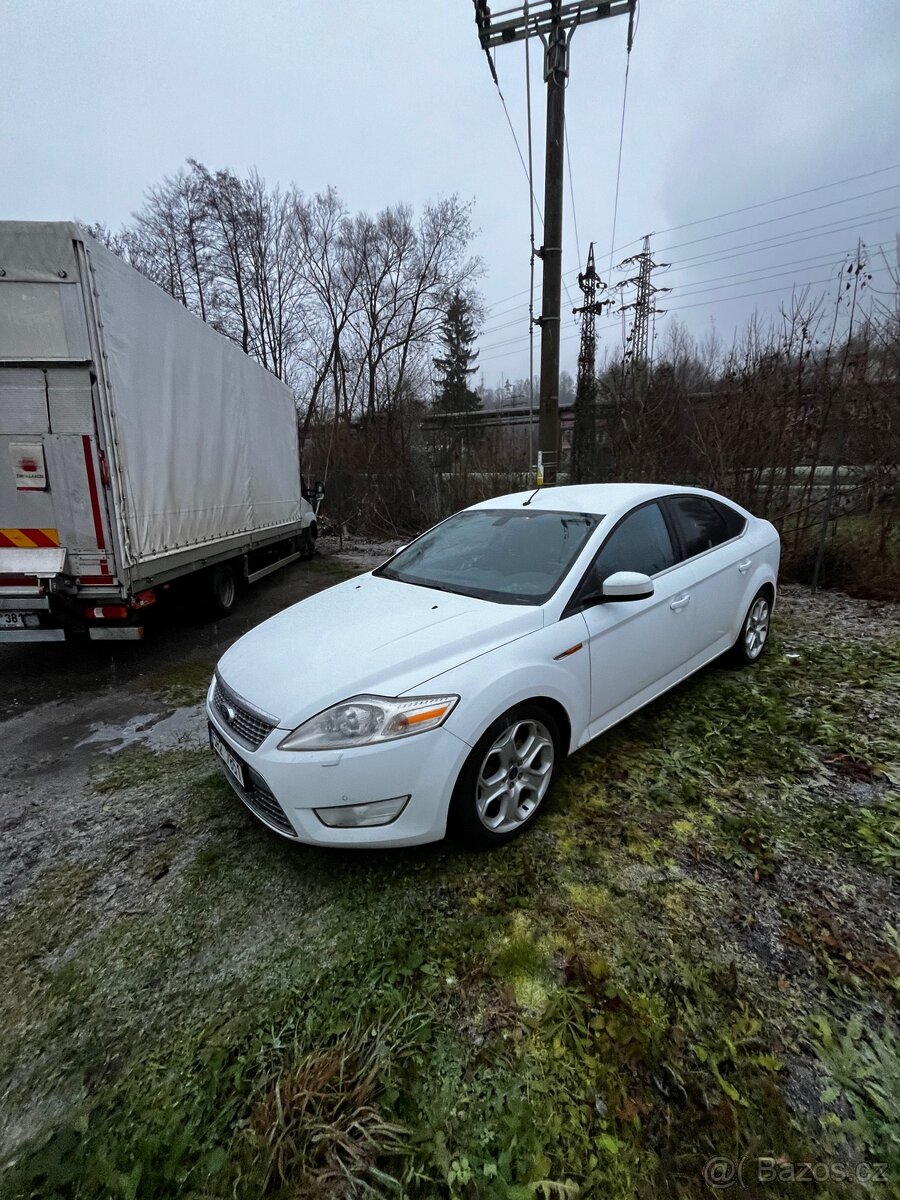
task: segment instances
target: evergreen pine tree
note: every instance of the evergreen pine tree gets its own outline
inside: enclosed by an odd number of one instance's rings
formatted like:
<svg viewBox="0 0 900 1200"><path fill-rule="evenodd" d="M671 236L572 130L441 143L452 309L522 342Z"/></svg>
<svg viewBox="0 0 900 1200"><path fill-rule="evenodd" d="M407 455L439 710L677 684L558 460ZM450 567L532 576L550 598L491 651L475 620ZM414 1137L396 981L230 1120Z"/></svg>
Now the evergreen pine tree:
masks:
<svg viewBox="0 0 900 1200"><path fill-rule="evenodd" d="M475 373L478 354L473 348L477 334L472 312L472 302L457 289L450 298L439 335L444 353L433 360L437 373L437 397L433 406L436 411L447 413L471 413L481 408L481 398L469 386L469 377Z"/></svg>

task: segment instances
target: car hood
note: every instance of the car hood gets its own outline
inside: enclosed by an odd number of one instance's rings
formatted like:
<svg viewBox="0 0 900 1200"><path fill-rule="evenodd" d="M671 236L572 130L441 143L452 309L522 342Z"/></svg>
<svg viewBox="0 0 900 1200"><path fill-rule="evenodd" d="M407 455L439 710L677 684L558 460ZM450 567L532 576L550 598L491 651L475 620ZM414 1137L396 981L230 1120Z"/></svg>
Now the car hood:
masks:
<svg viewBox="0 0 900 1200"><path fill-rule="evenodd" d="M500 604L367 575L336 585L278 613L240 638L219 661L219 671L226 684L250 703L276 719L280 728L291 729L330 705L362 693L398 695L424 684L427 680L484 653L541 628L544 615L539 607Z"/></svg>

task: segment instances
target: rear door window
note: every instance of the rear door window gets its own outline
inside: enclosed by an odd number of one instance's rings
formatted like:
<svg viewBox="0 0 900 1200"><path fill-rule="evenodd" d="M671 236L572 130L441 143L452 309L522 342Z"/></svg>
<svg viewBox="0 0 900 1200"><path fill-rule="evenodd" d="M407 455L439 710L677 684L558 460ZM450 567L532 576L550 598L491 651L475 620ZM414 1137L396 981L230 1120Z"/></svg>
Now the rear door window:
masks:
<svg viewBox="0 0 900 1200"><path fill-rule="evenodd" d="M682 542L684 558L692 558L729 540L737 533L729 531L729 525L719 506L706 498L694 496L671 497L666 501L677 522Z"/></svg>

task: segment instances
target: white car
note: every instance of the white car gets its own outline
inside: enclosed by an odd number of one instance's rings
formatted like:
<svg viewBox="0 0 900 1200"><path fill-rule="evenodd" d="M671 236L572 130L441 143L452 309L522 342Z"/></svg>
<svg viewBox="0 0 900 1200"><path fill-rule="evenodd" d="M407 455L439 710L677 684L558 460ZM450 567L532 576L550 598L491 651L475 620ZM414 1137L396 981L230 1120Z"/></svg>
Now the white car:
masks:
<svg viewBox="0 0 900 1200"><path fill-rule="evenodd" d="M470 839L489 846L504 843L532 823L545 801L562 759L726 651L749 665L764 651L775 595L781 543L776 528L710 491L642 484L598 484L518 493L479 503L441 522L374 570L297 603L241 637L221 658L207 696L210 741L239 797L264 824L290 839L327 846L403 846L441 839L451 821Z"/></svg>

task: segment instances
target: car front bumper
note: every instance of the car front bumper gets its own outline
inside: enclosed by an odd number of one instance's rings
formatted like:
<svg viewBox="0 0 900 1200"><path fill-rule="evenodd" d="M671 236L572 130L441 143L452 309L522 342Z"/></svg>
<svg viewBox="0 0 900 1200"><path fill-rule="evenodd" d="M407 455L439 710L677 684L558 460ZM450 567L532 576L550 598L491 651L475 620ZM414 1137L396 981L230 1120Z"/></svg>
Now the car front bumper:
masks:
<svg viewBox="0 0 900 1200"><path fill-rule="evenodd" d="M443 727L394 741L342 751L282 751L276 748L289 731L275 728L255 752L236 738L214 712L210 691L206 706L207 716L216 734L244 765L246 786L242 788L230 771L221 763L224 775L248 808L267 826L283 836L308 844L335 847L398 847L437 841L445 835L449 804L457 778L471 747ZM329 827L321 821L314 810L371 803L405 795L411 797L398 817L389 824L346 828Z"/></svg>

